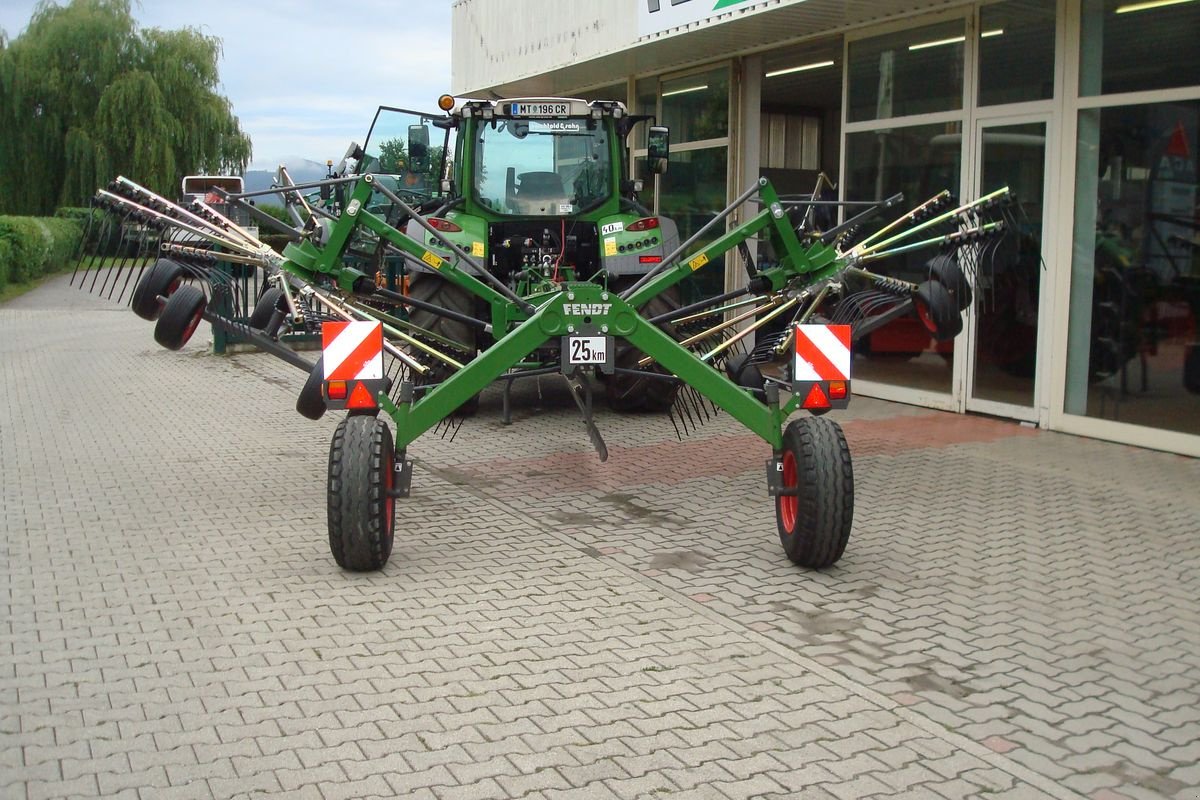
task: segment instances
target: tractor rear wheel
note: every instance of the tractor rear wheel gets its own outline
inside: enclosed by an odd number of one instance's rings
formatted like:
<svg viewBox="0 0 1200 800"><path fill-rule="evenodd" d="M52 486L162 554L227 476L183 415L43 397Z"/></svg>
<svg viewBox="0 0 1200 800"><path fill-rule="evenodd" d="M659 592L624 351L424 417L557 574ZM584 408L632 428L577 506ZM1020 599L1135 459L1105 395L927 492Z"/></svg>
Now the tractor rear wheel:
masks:
<svg viewBox="0 0 1200 800"><path fill-rule="evenodd" d="M613 410L624 413L635 412L664 412L672 408L679 389L679 383L656 378L617 373L606 378L606 391L609 404ZM681 308L681 297L678 286L674 286L652 298L638 311L643 318L652 318ZM614 366L626 369L636 369L644 354L624 340L618 340ZM619 293L631 286L641 276L631 276L614 280L610 285L610 292ZM675 339L673 326L668 322L658 326ZM646 370L662 373L662 369L653 365Z"/></svg>
<svg viewBox="0 0 1200 800"><path fill-rule="evenodd" d="M172 293L164 306L155 326L154 337L159 344L168 349L179 350L189 341L202 319L207 301L203 291L196 286L186 285L181 286Z"/></svg>
<svg viewBox="0 0 1200 800"><path fill-rule="evenodd" d="M148 321L158 320L164 304L159 302L159 296L168 297L182 284L185 273L183 266L172 260L163 258L156 261L154 265L139 278L131 298L130 305L136 315Z"/></svg>
<svg viewBox="0 0 1200 800"><path fill-rule="evenodd" d="M408 296L466 315L475 316L475 296L466 290L451 283L436 273L416 272L409 275ZM473 358L478 350L475 330L469 325L432 312L413 307L409 312L409 321L413 324L460 344L468 359ZM422 383L440 383L452 375L455 369L439 361L434 361L428 375L415 379ZM478 409L479 397L475 395L459 407L458 414L472 414ZM463 360L460 354L454 354L457 360Z"/></svg>
<svg viewBox="0 0 1200 800"><path fill-rule="evenodd" d="M328 534L331 553L339 566L350 571L371 571L380 569L386 564L392 549L394 533L394 499L391 495L395 463L394 444L389 427L375 416L354 414L343 419L336 429L331 443L328 468Z"/></svg>
<svg viewBox="0 0 1200 800"><path fill-rule="evenodd" d="M327 409L323 394L324 371L323 364L323 356L317 360L296 400L296 410L302 415L311 420L318 420L323 416Z"/></svg>
<svg viewBox="0 0 1200 800"><path fill-rule="evenodd" d="M784 430L782 462L782 485L787 494L776 496L776 520L781 543L788 558L796 564L817 569L831 566L839 560L847 545L852 525L854 497L852 461L845 437L838 423L824 418L806 417L791 421Z"/></svg>

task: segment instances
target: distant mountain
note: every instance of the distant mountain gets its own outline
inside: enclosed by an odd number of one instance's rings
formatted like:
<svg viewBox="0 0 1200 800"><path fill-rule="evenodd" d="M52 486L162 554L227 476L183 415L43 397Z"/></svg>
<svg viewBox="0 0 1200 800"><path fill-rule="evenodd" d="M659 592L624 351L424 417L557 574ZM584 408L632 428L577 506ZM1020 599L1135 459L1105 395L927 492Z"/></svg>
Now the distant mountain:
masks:
<svg viewBox="0 0 1200 800"><path fill-rule="evenodd" d="M299 157L281 159L293 181L298 184L316 181L324 179L328 173L326 164ZM245 191L250 192L259 191L271 188L276 179L276 168L269 169L250 169L244 175ZM281 204L280 200L272 196L264 196L256 202L268 204Z"/></svg>

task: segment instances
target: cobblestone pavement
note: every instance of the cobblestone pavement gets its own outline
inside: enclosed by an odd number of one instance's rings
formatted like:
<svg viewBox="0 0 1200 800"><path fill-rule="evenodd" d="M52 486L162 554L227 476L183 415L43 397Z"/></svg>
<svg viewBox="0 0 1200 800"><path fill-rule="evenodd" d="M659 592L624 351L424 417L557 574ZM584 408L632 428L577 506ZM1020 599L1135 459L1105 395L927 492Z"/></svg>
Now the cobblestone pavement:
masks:
<svg viewBox="0 0 1200 800"><path fill-rule="evenodd" d="M427 435L410 450L418 461L412 498L398 504L396 549L385 571L364 576L338 571L325 544L324 471L335 414L314 424L292 411L303 374L265 355L207 356L203 330L181 354L158 349L148 326L126 310L70 289L63 278L0 308L0 476L3 565L0 569L0 797L130 797L705 798L780 797L1200 798L1200 461L861 398L840 416L855 455L855 530L841 564L821 573L794 568L780 552L762 471L768 448L723 415L680 443L665 417L600 415L612 458L600 465L555 380L523 387L513 427L503 427L494 393L451 443Z"/></svg>

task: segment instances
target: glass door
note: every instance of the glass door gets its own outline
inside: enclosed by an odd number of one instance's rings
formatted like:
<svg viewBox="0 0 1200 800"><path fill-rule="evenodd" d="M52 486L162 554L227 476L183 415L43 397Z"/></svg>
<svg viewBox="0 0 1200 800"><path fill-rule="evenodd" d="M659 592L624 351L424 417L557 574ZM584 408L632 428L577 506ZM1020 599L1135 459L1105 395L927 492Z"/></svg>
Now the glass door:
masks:
<svg viewBox="0 0 1200 800"><path fill-rule="evenodd" d="M1046 262L1042 255L1047 167L1047 119L1037 118L1016 123L980 121L977 128L974 179L976 197L1008 185L1017 199L1008 214L1008 230L1002 238L985 242L962 266L976 272L976 293L968 318L966 406L969 410L1038 422L1038 392L1041 301L1046 283Z"/></svg>

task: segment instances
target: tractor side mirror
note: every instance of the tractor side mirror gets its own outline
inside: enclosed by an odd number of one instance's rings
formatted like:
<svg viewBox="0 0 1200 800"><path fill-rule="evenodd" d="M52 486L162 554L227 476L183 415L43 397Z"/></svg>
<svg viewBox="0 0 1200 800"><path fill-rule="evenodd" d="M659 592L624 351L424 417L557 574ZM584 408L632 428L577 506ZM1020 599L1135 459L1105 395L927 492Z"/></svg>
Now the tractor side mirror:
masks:
<svg viewBox="0 0 1200 800"><path fill-rule="evenodd" d="M651 171L657 174L662 174L666 172L669 156L670 139L669 128L662 126L652 126L648 129L647 142L647 157Z"/></svg>
<svg viewBox="0 0 1200 800"><path fill-rule="evenodd" d="M424 172L428 169L429 140L429 128L422 124L409 125L408 132L408 144L409 168L411 172Z"/></svg>

